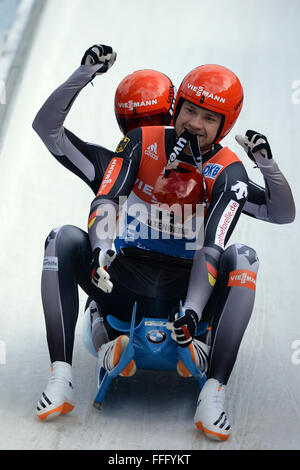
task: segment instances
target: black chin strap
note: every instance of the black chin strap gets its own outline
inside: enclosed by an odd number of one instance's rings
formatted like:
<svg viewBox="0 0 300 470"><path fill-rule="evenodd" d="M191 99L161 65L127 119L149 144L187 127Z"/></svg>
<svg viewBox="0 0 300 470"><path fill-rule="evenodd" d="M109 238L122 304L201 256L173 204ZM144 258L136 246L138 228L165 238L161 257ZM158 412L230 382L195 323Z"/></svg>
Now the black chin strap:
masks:
<svg viewBox="0 0 300 470"><path fill-rule="evenodd" d="M189 138L189 146L196 166L201 174L202 175L203 164L201 148L200 147L198 136L195 134L189 133L190 137ZM202 181L205 197L203 202L206 206L208 200L206 182L205 184L205 179L206 178L202 177Z"/></svg>
<svg viewBox="0 0 300 470"><path fill-rule="evenodd" d="M167 167L177 159L183 152L185 147L189 145L196 167L197 167L202 175L202 155L199 143L198 135L192 133L187 130L185 130L178 138L168 158L164 173L166 174Z"/></svg>
<svg viewBox="0 0 300 470"><path fill-rule="evenodd" d="M188 143L188 139L189 135L188 131L184 131L177 139L175 144L167 159L167 162L164 171L164 176L166 176L167 167L172 163L182 154L184 149Z"/></svg>
<svg viewBox="0 0 300 470"><path fill-rule="evenodd" d="M164 177L168 178L169 172L167 167L177 159L183 152L186 145L189 145L195 165L198 169L202 176L202 154L197 134L193 134L186 129L178 138L168 158L167 163L164 170ZM205 204L207 201L207 190L204 177L202 178L205 195Z"/></svg>
<svg viewBox="0 0 300 470"><path fill-rule="evenodd" d="M189 145L194 161L196 166L202 175L202 153L200 148L198 136L187 131L189 135Z"/></svg>

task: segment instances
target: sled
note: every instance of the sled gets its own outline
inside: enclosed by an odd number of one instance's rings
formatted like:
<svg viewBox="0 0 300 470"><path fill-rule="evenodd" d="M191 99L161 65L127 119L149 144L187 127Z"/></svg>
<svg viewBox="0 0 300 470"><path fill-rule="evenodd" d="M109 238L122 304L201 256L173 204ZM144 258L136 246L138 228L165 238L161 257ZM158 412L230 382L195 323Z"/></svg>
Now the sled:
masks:
<svg viewBox="0 0 300 470"><path fill-rule="evenodd" d="M100 408L112 381L117 377L130 362L133 358L138 370L176 370L177 363L180 359L192 375L198 382L201 390L206 380L206 375L197 368L193 361L188 348L180 347L171 337L171 332L166 328L167 320L159 318L143 318L136 326L136 314L137 306L135 302L133 309L131 323L121 321L112 315L107 315L107 320L111 326L122 334L127 334L129 337L129 342L122 354L119 363L112 370L108 371L98 366L96 372L96 391L94 401L94 407ZM199 323L196 336L203 334L207 331L208 323ZM179 314L183 316L182 309L182 304L180 304Z"/></svg>

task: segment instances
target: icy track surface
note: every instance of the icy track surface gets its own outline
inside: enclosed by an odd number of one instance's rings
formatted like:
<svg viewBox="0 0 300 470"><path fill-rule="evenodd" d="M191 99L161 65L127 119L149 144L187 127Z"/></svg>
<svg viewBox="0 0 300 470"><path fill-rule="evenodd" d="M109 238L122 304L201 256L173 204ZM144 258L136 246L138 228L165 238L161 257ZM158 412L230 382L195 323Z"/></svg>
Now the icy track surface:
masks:
<svg viewBox="0 0 300 470"><path fill-rule="evenodd" d="M111 44L118 53L117 62L107 75L97 78L81 92L65 125L81 138L114 149L121 137L113 112L113 99L116 86L125 75L139 68L155 68L169 75L178 86L184 75L196 66L206 63L221 63L237 72L244 86L245 101L242 113L231 135L225 142L242 158L250 176L261 184L263 179L234 140L234 135L253 128L267 135L275 157L293 190L295 199L299 204L300 147L299 38L300 4L298 0L209 1L141 0L101 2L92 0L71 0L49 0L19 81L0 156L1 279L0 284L1 313L0 318L1 361L0 370L0 449L15 449L294 449L300 449L300 394L299 219L290 225L277 226L242 217L230 242L245 242L256 249L260 259L257 294L253 315L243 340L235 367L228 385L228 411L233 430L230 439L224 444L211 442L193 426L193 418L199 389L194 379L184 380L171 373L138 372L134 378L114 381L100 413L92 407L95 361L83 347L80 328L85 295L80 291L81 304L74 355L74 377L77 406L71 414L48 423L39 422L35 415L35 407L49 376L49 363L40 293L40 282L44 240L52 228L67 223L85 228L92 193L84 183L57 163L30 127L34 116L48 95L76 69L86 48L95 43Z"/></svg>

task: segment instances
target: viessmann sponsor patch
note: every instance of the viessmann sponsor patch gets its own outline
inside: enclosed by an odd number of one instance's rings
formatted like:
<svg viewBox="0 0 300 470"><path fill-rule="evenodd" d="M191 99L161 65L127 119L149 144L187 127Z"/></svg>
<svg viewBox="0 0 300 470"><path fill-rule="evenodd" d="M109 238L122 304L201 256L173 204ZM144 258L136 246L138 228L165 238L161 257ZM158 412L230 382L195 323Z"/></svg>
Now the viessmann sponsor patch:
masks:
<svg viewBox="0 0 300 470"><path fill-rule="evenodd" d="M230 272L229 276L228 285L229 286L236 286L249 288L253 290L257 289L256 288L256 275L257 274L252 271L248 270L237 270Z"/></svg>
<svg viewBox="0 0 300 470"><path fill-rule="evenodd" d="M224 248L225 238L228 231L230 227L236 213L239 207L239 203L233 200L231 200L224 211L220 220L216 233L215 240L215 244L219 245L222 248Z"/></svg>

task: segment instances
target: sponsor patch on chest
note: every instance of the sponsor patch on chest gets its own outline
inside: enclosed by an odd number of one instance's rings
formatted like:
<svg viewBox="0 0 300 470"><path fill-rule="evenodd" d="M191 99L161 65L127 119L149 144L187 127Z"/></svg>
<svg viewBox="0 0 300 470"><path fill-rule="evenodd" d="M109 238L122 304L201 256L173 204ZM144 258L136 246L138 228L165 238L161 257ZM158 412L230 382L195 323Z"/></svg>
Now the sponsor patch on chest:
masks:
<svg viewBox="0 0 300 470"><path fill-rule="evenodd" d="M206 164L203 170L203 175L205 178L216 179L217 176L224 167L221 165L214 163L210 163Z"/></svg>

